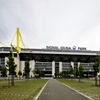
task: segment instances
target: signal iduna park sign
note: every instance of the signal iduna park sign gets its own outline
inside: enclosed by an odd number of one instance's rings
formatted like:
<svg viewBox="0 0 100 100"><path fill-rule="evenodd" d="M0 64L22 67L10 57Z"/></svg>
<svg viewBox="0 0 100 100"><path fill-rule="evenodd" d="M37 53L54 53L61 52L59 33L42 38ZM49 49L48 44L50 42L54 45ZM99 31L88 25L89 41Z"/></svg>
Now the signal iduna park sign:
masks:
<svg viewBox="0 0 100 100"><path fill-rule="evenodd" d="M69 47L65 46L67 47L63 46L60 47L56 46L46 46L46 49L53 50L77 50L84 51L88 50L84 47L79 47L73 46L74 47Z"/></svg>

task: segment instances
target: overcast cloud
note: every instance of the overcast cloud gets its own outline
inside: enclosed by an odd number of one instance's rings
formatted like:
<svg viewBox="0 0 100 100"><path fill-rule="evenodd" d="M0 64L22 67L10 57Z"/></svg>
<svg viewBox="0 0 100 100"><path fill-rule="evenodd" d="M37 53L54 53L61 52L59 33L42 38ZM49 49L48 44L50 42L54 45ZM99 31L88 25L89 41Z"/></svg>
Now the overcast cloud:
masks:
<svg viewBox="0 0 100 100"><path fill-rule="evenodd" d="M75 46L80 47L85 47L90 50L100 50L100 0L0 0L0 41L1 41L6 44L9 45L15 32L16 32L16 28L19 27L23 38L24 44L25 42L26 47L39 48L45 48L46 45L53 46L69 46L71 47L75 45Z"/></svg>

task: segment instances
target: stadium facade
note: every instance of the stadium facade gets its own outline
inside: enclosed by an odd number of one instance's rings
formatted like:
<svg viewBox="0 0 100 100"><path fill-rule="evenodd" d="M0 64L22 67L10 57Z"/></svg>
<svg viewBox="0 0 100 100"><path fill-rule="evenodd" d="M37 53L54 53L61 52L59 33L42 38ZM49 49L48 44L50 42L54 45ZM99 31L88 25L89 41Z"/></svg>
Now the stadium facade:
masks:
<svg viewBox="0 0 100 100"><path fill-rule="evenodd" d="M42 49L20 49L19 58L19 69L17 66L17 71L21 70L22 72L22 74L25 66L25 61L28 60L29 60L30 64L31 72L30 71L30 76L33 76L32 70L35 68L37 68L45 72L45 76L52 76L54 77L56 72L57 73L63 72L70 69L71 65L75 70L81 63L84 68L84 73L87 72L92 73L93 71L93 65L95 61L95 59L98 53L99 55L100 53L99 51L96 51L86 50L86 48L79 48L81 47L76 48L75 45L73 48L69 47L61 47L59 48L55 46L47 46L46 48ZM0 47L0 69L1 69L5 66L6 66L8 58L10 51L10 47ZM17 65L18 60L17 62L17 54L15 49L14 51L15 61Z"/></svg>

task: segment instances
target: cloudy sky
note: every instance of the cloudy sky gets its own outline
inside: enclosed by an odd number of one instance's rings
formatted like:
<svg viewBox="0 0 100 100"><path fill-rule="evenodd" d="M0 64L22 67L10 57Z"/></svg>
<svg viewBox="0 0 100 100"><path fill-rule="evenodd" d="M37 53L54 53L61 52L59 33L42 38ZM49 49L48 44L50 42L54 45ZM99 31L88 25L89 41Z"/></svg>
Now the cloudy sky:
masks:
<svg viewBox="0 0 100 100"><path fill-rule="evenodd" d="M75 46L80 47L85 47L90 50L100 50L100 0L0 0L0 41L1 41L6 44L9 45L12 39L12 38L16 31L16 28L19 27L24 42L26 46L26 47L39 48L45 48L45 46L69 46L71 47L75 45Z"/></svg>

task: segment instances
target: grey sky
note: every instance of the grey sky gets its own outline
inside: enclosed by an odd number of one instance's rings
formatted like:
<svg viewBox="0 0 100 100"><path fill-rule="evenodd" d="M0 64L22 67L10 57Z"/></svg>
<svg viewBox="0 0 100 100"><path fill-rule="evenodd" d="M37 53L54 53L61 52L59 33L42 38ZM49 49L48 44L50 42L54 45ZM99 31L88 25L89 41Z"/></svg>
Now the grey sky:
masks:
<svg viewBox="0 0 100 100"><path fill-rule="evenodd" d="M53 46L68 46L73 47L71 46L87 47L87 49L94 50L100 50L100 0L0 0L0 41L4 42L5 44L9 45L15 32L16 32L16 28L19 27L25 44L26 44L26 47L39 48L45 48L46 45Z"/></svg>

